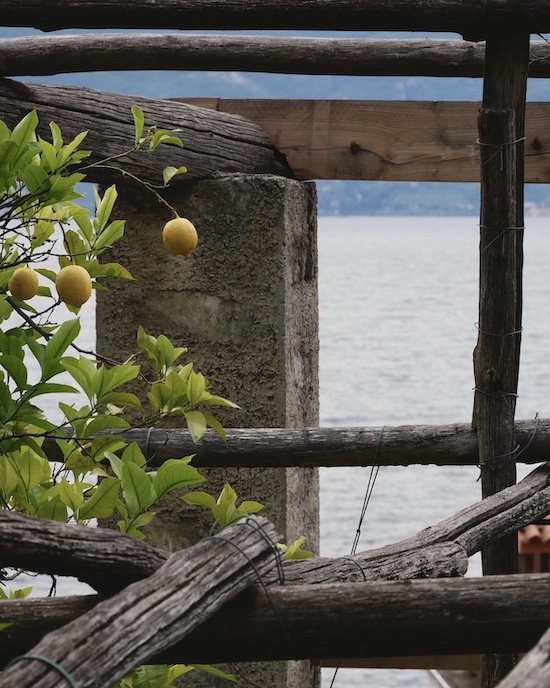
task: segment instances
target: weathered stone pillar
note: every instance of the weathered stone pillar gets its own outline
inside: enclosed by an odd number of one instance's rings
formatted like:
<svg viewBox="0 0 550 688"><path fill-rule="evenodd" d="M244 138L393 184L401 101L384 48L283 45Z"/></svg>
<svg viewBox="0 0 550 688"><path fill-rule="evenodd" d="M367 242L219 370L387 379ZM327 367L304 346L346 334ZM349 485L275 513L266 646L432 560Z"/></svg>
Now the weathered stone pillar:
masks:
<svg viewBox="0 0 550 688"><path fill-rule="evenodd" d="M197 226L200 246L189 260L167 254L160 236L165 221L171 218L168 210L145 192L120 188L116 214L128 220L125 236L112 256L128 268L138 281L115 285L111 291L98 292L97 321L98 351L120 361L135 351L136 328L140 323L150 335L166 334L175 344L189 346L188 360L192 360L211 382L211 390L238 403L241 409L216 414L227 427L305 427L318 425L318 325L315 185L268 175L232 175L199 182L189 182L168 193L166 199ZM254 499L265 504L265 512L289 541L306 534L308 547L318 551L318 477L315 469L251 469L207 470L204 489L216 495L228 481L243 499ZM171 495L158 511L148 534L154 544L172 549L183 548L203 536L212 525L210 515L186 508L177 495ZM243 673L260 686L312 686L314 677L306 661L242 667ZM200 685L217 685L216 680L200 679ZM246 634L254 629L238 629L246 643Z"/></svg>

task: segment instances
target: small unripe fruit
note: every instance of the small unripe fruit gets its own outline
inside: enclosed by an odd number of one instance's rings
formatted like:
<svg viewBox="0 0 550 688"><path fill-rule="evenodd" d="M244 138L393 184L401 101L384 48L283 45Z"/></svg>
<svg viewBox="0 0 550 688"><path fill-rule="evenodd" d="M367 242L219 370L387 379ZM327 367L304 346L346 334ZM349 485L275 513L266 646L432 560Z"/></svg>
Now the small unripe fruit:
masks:
<svg viewBox="0 0 550 688"><path fill-rule="evenodd" d="M198 243L198 236L194 226L187 218L176 217L165 224L162 235L164 245L169 252L175 255L183 255L186 259L193 253Z"/></svg>
<svg viewBox="0 0 550 688"><path fill-rule="evenodd" d="M39 283L38 274L32 269L28 267L21 268L18 268L13 274L8 283L9 290L14 297L19 300L27 300L32 298L37 294Z"/></svg>
<svg viewBox="0 0 550 688"><path fill-rule="evenodd" d="M55 283L56 289L60 299L67 304L79 308L90 298L92 291L92 281L90 275L82 266L74 265L68 265L60 270L56 278Z"/></svg>

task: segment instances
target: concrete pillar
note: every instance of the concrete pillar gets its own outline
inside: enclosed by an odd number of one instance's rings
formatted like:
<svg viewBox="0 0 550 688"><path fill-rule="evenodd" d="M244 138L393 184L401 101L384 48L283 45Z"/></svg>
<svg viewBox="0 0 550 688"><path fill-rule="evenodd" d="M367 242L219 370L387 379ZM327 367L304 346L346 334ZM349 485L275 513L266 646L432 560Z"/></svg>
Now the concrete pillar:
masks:
<svg viewBox="0 0 550 688"><path fill-rule="evenodd" d="M192 360L211 382L211 390L238 403L242 409L216 413L226 427L305 427L318 425L318 327L316 229L316 197L314 184L261 175L233 175L181 185L166 195L168 202L197 226L199 246L189 261L166 253L160 234L171 213L148 192L120 188L116 213L128 221L125 236L111 256L129 269L138 281L115 285L111 290L98 292L97 321L98 351L120 361L135 351L136 328L140 323L150 335L166 334L175 344L189 346L188 360ZM228 481L243 499L254 499L266 505L264 511L290 543L301 534L308 536L307 546L318 552L318 476L315 468L203 470L208 479L203 489L216 495ZM147 535L155 545L175 549L187 546L207 533L212 524L210 515L185 508L178 495L168 495ZM241 666L242 673L259 686L313 686L314 678L307 661ZM190 685L219 685L215 679L202 679Z"/></svg>

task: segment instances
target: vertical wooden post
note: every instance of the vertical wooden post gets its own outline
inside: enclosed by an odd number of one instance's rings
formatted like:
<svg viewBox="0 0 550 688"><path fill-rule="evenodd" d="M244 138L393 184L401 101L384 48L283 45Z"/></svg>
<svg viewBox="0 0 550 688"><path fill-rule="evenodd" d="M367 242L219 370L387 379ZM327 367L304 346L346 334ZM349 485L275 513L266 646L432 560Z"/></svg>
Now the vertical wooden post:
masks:
<svg viewBox="0 0 550 688"><path fill-rule="evenodd" d="M481 161L480 278L479 333L474 357L475 393L473 422L478 434L480 464L482 468L482 497L489 496L516 482L514 420L519 370L521 331L524 201L524 128L526 89L529 54L529 34L488 37L486 47L483 102L479 120L479 137ZM517 572L517 536L512 534L487 547L482 553L483 571L485 575ZM482 688L490 688L498 683L516 663L515 654L485 655L482 662Z"/></svg>

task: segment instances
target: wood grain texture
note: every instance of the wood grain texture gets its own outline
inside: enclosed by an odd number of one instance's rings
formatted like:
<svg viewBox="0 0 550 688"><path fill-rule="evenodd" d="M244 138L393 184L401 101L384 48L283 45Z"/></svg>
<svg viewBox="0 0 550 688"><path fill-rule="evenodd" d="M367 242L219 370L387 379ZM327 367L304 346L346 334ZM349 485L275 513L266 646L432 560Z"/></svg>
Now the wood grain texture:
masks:
<svg viewBox="0 0 550 688"><path fill-rule="evenodd" d="M430 612L444 615L445 606L434 606L435 597L446 587L410 587L413 579L444 577L455 579L465 573L469 556L503 533L509 533L550 511L550 465L538 467L520 483L486 499L403 541L348 557L288 562L284 567L284 588L278 589L279 575L276 571L264 573L264 582L270 585L270 598L264 597L260 588L217 613L212 622L189 636L184 644L155 657L155 661L202 661L206 662L334 656L351 657L409 654L479 652L529 648L543 631L539 624L546 624L547 606L540 604L541 591L529 594L529 609L519 600L513 614L526 615L503 628L503 634L487 635L488 631L512 617L488 614L482 601L471 607L471 618L460 611L455 619L453 594L449 594L449 637L438 636L439 623L435 617L429 623L431 630L416 629L427 641L417 645L417 632L402 637L402 645L391 644L391 632L400 632L399 605L407 604L407 594L415 598L418 590L432 590ZM39 570L51 570L52 557L46 542L57 533L56 557L63 562L62 573L69 575L72 567L81 571L84 560L90 569L89 578L108 578L113 572L121 581L125 571L124 558L140 557L140 542L132 552L123 546L116 547L116 555L90 540L83 556L72 540L73 536L81 546L80 528L53 523L45 525L45 546L41 548L33 536L34 554L27 549L27 560L18 559L26 537L28 517L16 516L10 529L10 516L8 512L0 530L7 534L2 544L3 566L16 561L24 565L32 560ZM0 666L30 648L43 634L92 608L98 600L87 596L70 602L23 600L0 602L0 620L13 624L1 633ZM391 601L385 616L386 640L380 645L365 643L360 648L352 642L344 648L332 642L331 627L345 628L350 616L339 603L344 599L355 600L359 611L363 592L377 596L380 581L399 581L406 587L393 589L398 598L393 613ZM512 603L511 593L517 580L515 576L499 580L492 577L485 584L497 601ZM369 610L350 621L349 633L359 639L368 631L379 637ZM286 628L296 634L296 641L287 645L269 598L282 614ZM303 617L296 627L293 615L297 598L310 611L317 606L319 617L300 610ZM244 644L240 635L228 629L255 628ZM158 575L143 580L144 589L157 588ZM273 642L260 642L256 649L249 638L263 638L266 633ZM319 603L311 596L312 588L321 589ZM355 595L351 589L369 583ZM214 642L217 633L228 642ZM473 642L464 646L465 632ZM288 588L296 588L296 596L287 594ZM473 628L479 621L490 625ZM539 616L532 612L533 604Z"/></svg>
<svg viewBox="0 0 550 688"><path fill-rule="evenodd" d="M194 98L177 100L222 112L238 114L258 124L268 135L274 146L283 153L298 179L342 179L400 181L444 181L477 182L481 179L477 123L480 103L470 102L385 101L249 100ZM550 183L550 103L528 103L527 110L525 156L525 181L531 183Z"/></svg>
<svg viewBox="0 0 550 688"><path fill-rule="evenodd" d="M546 464L537 468L519 483L479 502L405 540L377 549L335 559L318 557L309 560L288 562L285 566L285 580L287 584L305 584L368 580L419 578L463 575L467 569L467 559L494 539L513 532L550 512L550 465ZM2 548L1 566L20 567L52 574L77 576L107 594L155 571L166 559L166 553L119 533L108 530L83 528L42 520L8 511L0 511L0 544Z"/></svg>
<svg viewBox="0 0 550 688"><path fill-rule="evenodd" d="M162 184L162 169L168 165L188 167L188 173L178 179L186 181L220 174L237 172L246 173L292 175L282 156L275 151L267 136L257 125L238 116L210 111L170 101L138 97L123 96L83 88L24 84L6 79L0 79L0 116L11 128L30 110L36 109L40 119L39 134L50 140L49 121L54 120L59 124L67 141L83 130L89 131L82 147L94 151L88 162L98 162L106 157L123 154L134 146L134 129L131 109L133 104L139 105L144 111L147 127L154 125L160 128L179 129L178 135L184 142L184 149L173 146L162 146L152 155L143 153L127 155L101 167L85 170L89 181L109 184L120 179L121 173L118 168L154 185Z"/></svg>
<svg viewBox="0 0 550 688"><path fill-rule="evenodd" d="M523 298L524 170L524 149L526 94L529 60L529 34L517 32L512 35L495 35L488 38L486 48L483 101L479 117L479 134L481 158L480 262L479 331L474 357L475 389L473 423L477 430L480 452L482 496L487 497L515 483L517 478L516 468L515 413L520 363ZM513 574L518 572L518 541L513 533L482 549L483 575ZM517 653L487 654L482 657L481 687L486 688L496 686L517 663Z"/></svg>
<svg viewBox="0 0 550 688"><path fill-rule="evenodd" d="M7 77L118 70L200 70L369 76L406 76L483 77L485 42L474 43L462 40L422 39L404 39L305 38L290 36L248 36L196 34L108 34L30 36L1 39L0 74ZM550 77L550 48L545 41L533 41L530 46L529 77Z"/></svg>
<svg viewBox="0 0 550 688"><path fill-rule="evenodd" d="M308 658L315 660L336 656L343 659L378 658L400 655L456 655L513 649L526 652L534 645L550 624L550 609L540 601L550 593L550 576L543 574L482 578L450 578L434 580L384 581L298 586L269 585L266 592L258 587L243 594L217 611L207 622L170 647L149 656L153 662L198 662L205 663ZM12 603L0 602L0 616L26 628L27 637L20 633L18 646L9 636L0 646L0 668L16 651L25 652L31 641L52 626L47 619L76 619L94 604L93 597L57 598L49 600L19 600ZM547 683L530 683L529 688L539 687ZM524 686L520 681L512 686Z"/></svg>
<svg viewBox="0 0 550 688"><path fill-rule="evenodd" d="M162 650L181 640L229 601L278 565L280 554L273 543L279 539L274 528L265 518L245 520L225 529L223 533L203 540L192 547L172 555L152 576L131 585L116 595L102 602L78 619L48 634L31 650L31 654L43 656L61 665L79 688L103 688L114 684L137 666L144 664ZM0 674L0 687L11 686L41 688L53 688L64 684L64 679L49 666L30 660L21 660Z"/></svg>
<svg viewBox="0 0 550 688"><path fill-rule="evenodd" d="M210 177L221 173L276 174L304 179L365 179L397 181L479 181L479 158L476 125L479 103L467 102L316 101L194 99L171 101L117 95L73 87L26 85L6 79L0 81L0 117L12 126L31 109L36 109L41 119L40 134L49 137L48 122L53 119L61 126L66 138L86 129L90 132L85 142L94 152L92 162L127 151L134 139L130 108L135 102L143 108L149 125L180 129L185 148L163 147L154 155L130 155L116 161L120 168L153 184L160 184L162 169L168 165L187 165L189 172L174 183ZM550 103L530 103L527 109L525 160L527 182L550 183ZM106 167L88 170L89 182L113 183L121 173Z"/></svg>
<svg viewBox="0 0 550 688"><path fill-rule="evenodd" d="M443 425L416 425L369 427L333 427L294 429L252 428L240 429L226 428L226 443L214 431L208 430L198 443L193 442L188 431L180 428L131 429L122 434L126 442L136 442L149 458L151 467L157 467L170 458L193 455L193 466L200 467L372 466L423 465L433 464L442 466L479 464L479 452L476 432L468 422ZM517 421L515 425L516 438L519 448L517 461L528 464L544 462L550 454L550 418L533 421ZM45 436L43 449L51 460L60 460L62 455L53 437Z"/></svg>
<svg viewBox="0 0 550 688"><path fill-rule="evenodd" d="M294 0L290 3L286 0L164 0L120 0L114 3L109 0L57 0L55 12L40 0L4 0L2 9L3 23L7 26L31 26L44 30L54 30L64 28L142 28L197 29L279 29L400 30L451 31L482 38L487 33L505 30L523 30L533 33L550 32L550 3L546 0L471 0L411 0L397 3L392 0Z"/></svg>
<svg viewBox="0 0 550 688"><path fill-rule="evenodd" d="M498 684L499 688L542 688L550 685L550 629L548 629L532 649L502 681Z"/></svg>
<svg viewBox="0 0 550 688"><path fill-rule="evenodd" d="M0 565L32 571L38 568L43 574L73 576L90 585L99 592L111 594L138 580L153 574L168 558L168 552L157 549L146 543L111 529L80 527L38 518L0 508Z"/></svg>
<svg viewBox="0 0 550 688"><path fill-rule="evenodd" d="M245 36L158 34L110 34L33 36L2 39L0 71L4 76L24 76L99 71L128 70L200 70L376 76L482 76L485 48L484 43L471 43L460 40L317 38L262 36ZM545 42L534 42L532 46L534 59L532 76L550 74L550 65L547 60L550 50Z"/></svg>

